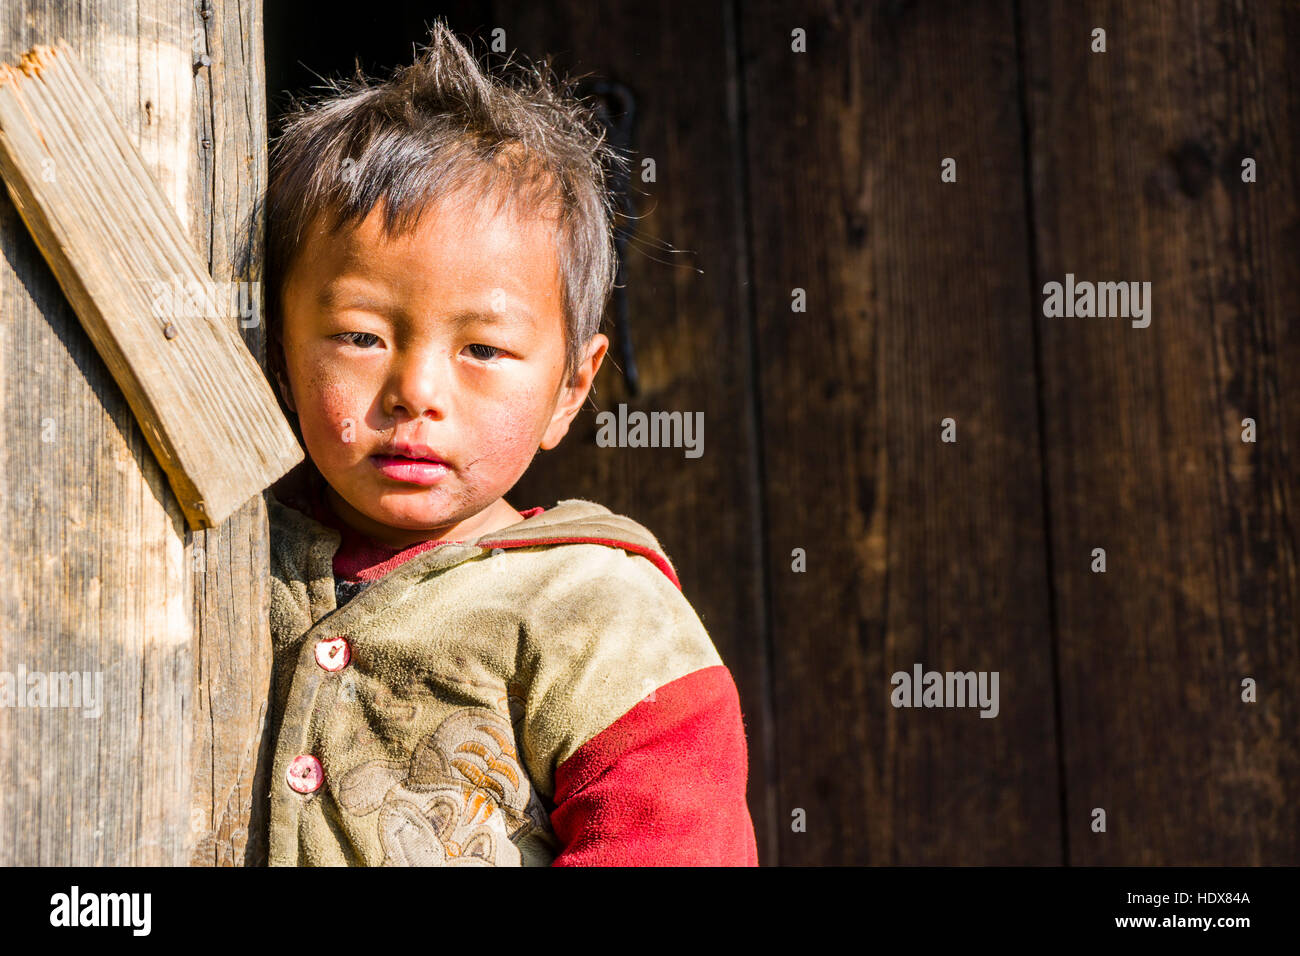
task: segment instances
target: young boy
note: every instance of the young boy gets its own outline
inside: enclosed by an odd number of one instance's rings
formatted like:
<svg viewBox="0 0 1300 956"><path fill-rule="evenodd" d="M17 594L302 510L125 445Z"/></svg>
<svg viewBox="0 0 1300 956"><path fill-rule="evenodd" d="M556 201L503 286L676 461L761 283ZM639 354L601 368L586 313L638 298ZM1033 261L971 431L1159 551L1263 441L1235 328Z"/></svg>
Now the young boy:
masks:
<svg viewBox="0 0 1300 956"><path fill-rule="evenodd" d="M589 127L589 114L541 70L512 85L488 74L440 22L422 56L383 85L358 84L295 112L273 149L267 257L270 359L284 402L310 460L276 486L271 504L272 627L275 658L270 846L271 865L757 865L754 834L745 799L747 751L736 688L654 536L633 520L577 498L519 512L503 498L539 450L557 447L588 394L609 343L597 330L615 271L603 162L620 161Z"/></svg>

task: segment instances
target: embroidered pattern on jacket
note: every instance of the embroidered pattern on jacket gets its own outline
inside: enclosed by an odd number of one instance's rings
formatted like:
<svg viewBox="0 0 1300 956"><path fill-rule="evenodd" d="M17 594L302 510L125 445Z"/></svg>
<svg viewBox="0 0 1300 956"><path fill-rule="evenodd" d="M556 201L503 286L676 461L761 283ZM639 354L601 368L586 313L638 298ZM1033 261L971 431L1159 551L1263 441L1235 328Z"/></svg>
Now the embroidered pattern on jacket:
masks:
<svg viewBox="0 0 1300 956"><path fill-rule="evenodd" d="M339 803L348 813L363 817L378 811L377 825L385 866L520 865L519 840L533 832L550 839L549 820L518 757L513 729L503 716L485 707L465 707L447 716L433 733L421 738L407 762L373 759L352 768L342 778L335 794Z"/></svg>

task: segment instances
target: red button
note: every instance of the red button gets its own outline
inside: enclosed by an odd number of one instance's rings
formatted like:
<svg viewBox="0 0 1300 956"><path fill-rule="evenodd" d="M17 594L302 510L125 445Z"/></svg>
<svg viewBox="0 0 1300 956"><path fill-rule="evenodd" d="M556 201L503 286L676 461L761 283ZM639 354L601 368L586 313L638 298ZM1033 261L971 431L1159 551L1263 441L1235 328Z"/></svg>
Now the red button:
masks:
<svg viewBox="0 0 1300 956"><path fill-rule="evenodd" d="M347 666L350 661L350 643L342 636L334 638L318 641L315 647L315 657L319 666L330 672L338 671Z"/></svg>
<svg viewBox="0 0 1300 956"><path fill-rule="evenodd" d="M310 793L319 789L323 781L323 768L318 759L312 755L298 755L291 763L287 772L287 780L290 787L300 793Z"/></svg>

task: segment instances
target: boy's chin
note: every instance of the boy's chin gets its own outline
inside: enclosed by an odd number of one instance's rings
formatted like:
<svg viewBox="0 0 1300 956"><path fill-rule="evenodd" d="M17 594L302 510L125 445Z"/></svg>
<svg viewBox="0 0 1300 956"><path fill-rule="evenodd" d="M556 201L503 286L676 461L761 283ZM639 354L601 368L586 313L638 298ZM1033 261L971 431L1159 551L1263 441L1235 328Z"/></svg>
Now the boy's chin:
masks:
<svg viewBox="0 0 1300 956"><path fill-rule="evenodd" d="M372 493L358 497L339 495L346 506L362 519L391 529L409 532L433 531L472 517L479 509L472 508L466 509L463 502L445 500L443 495L432 493L430 489L413 486L410 491L398 491L386 490L378 495Z"/></svg>
<svg viewBox="0 0 1300 956"><path fill-rule="evenodd" d="M361 512L373 521L391 528L406 531L429 531L462 521L476 513L475 511L466 512L461 509L435 508L417 508L387 507L380 505Z"/></svg>

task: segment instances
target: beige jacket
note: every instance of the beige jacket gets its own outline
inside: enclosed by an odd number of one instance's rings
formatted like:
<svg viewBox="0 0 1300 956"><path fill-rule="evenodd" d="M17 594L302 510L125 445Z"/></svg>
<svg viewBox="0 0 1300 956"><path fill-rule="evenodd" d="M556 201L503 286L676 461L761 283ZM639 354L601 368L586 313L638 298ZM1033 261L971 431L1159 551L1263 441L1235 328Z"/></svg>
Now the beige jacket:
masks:
<svg viewBox="0 0 1300 956"><path fill-rule="evenodd" d="M468 542L440 544L411 558L337 609L332 565L340 533L271 498L271 622L275 656L270 841L270 865L548 865L558 852L550 822L557 766L658 687L722 661L699 619L676 585L668 559L648 529L593 502L571 499L508 528ZM623 542L631 547L563 541L591 537Z"/></svg>

